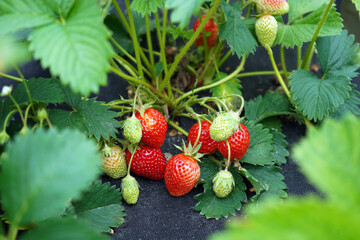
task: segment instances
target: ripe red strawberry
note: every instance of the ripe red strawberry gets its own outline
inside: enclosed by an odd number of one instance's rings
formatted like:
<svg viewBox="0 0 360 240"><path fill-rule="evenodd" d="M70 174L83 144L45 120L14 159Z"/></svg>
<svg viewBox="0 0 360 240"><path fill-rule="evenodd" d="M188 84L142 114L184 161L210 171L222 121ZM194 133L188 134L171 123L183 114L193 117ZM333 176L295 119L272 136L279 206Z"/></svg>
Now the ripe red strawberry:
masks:
<svg viewBox="0 0 360 240"><path fill-rule="evenodd" d="M242 124L240 124L237 131L229 138L227 139L229 143L231 152L230 153L230 160L232 161L236 160L240 160L245 154L249 146L250 138L248 129ZM225 139L224 141L218 142L216 144L219 152L227 159L228 157L228 147Z"/></svg>
<svg viewBox="0 0 360 240"><path fill-rule="evenodd" d="M258 4L260 5L260 8L262 8L264 12L272 15L283 15L289 12L289 5L286 0L259 0Z"/></svg>
<svg viewBox="0 0 360 240"><path fill-rule="evenodd" d="M207 36L207 45L209 49L217 44L219 39L218 34L219 28L212 18L206 23L204 28L206 33L211 32L210 36ZM197 47L200 46L204 46L204 41L203 37L202 32L201 32L198 38L195 42L195 46ZM193 29L194 33L196 31L200 24L200 20L198 19L196 19L195 23L194 21ZM205 15L202 15L202 19L204 19Z"/></svg>
<svg viewBox="0 0 360 240"><path fill-rule="evenodd" d="M272 47L273 44L276 38L278 27L276 19L271 15L269 14L264 14L256 21L255 26L255 31L258 39L261 45L266 48L266 46Z"/></svg>
<svg viewBox="0 0 360 240"><path fill-rule="evenodd" d="M195 158L181 153L183 154L178 154L174 156L168 161L166 166L164 178L166 187L170 195L177 197L182 196L190 192L194 187L200 177L200 168Z"/></svg>
<svg viewBox="0 0 360 240"><path fill-rule="evenodd" d="M142 135L141 142L150 147L157 148L158 148L163 144L167 130L167 122L164 116L158 111L154 109L150 108L149 108L147 109L146 109L143 116L139 113L141 112L136 112L135 116L139 119L142 126Z"/></svg>
<svg viewBox="0 0 360 240"><path fill-rule="evenodd" d="M160 148L154 148L143 145L139 145L140 149L135 151L131 165L131 171L138 175L149 179L156 180L161 180L164 178L164 174L166 165L166 161ZM129 165L129 163L132 155L128 149L126 149L126 160Z"/></svg>
<svg viewBox="0 0 360 240"><path fill-rule="evenodd" d="M201 122L201 132L200 137L198 143L202 144L200 149L197 151L200 153L207 154L211 154L213 153L217 150L215 142L210 136L210 131L209 131L211 124L211 123L205 120ZM190 142L193 146L194 145L198 136L199 128L199 124L198 122L193 125L189 131L188 137L187 137L189 144Z"/></svg>

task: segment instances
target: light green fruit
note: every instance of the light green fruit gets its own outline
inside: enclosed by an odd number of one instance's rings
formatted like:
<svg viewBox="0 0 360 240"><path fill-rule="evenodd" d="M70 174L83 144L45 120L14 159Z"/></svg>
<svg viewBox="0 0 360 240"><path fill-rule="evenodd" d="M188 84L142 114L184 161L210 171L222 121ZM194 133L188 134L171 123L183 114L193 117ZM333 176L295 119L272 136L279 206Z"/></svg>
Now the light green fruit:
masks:
<svg viewBox="0 0 360 240"><path fill-rule="evenodd" d="M135 144L139 143L142 137L142 126L139 120L134 116L132 116L132 117L125 120L123 128L124 128L123 133L124 136L130 143Z"/></svg>
<svg viewBox="0 0 360 240"><path fill-rule="evenodd" d="M255 31L258 39L261 45L266 48L266 46L272 47L273 44L276 38L278 27L276 19L271 15L267 14L263 14L256 22L255 27Z"/></svg>
<svg viewBox="0 0 360 240"><path fill-rule="evenodd" d="M122 179L121 188L121 192L124 200L129 204L134 204L138 201L139 195L139 186L135 178L130 175L129 175Z"/></svg>
<svg viewBox="0 0 360 240"><path fill-rule="evenodd" d="M229 112L221 113L216 117L211 125L209 130L211 138L216 141L223 141L227 139L233 135L237 130L240 123L240 118L238 114L232 111Z"/></svg>
<svg viewBox="0 0 360 240"><path fill-rule="evenodd" d="M125 155L121 148L117 146L106 146L103 151L102 162L101 166L105 174L114 179L117 179L123 177L127 174L127 165Z"/></svg>
<svg viewBox="0 0 360 240"><path fill-rule="evenodd" d="M232 191L235 185L235 182L233 176L230 172L226 170L222 170L216 174L213 180L213 190L216 196L220 198L226 198Z"/></svg>

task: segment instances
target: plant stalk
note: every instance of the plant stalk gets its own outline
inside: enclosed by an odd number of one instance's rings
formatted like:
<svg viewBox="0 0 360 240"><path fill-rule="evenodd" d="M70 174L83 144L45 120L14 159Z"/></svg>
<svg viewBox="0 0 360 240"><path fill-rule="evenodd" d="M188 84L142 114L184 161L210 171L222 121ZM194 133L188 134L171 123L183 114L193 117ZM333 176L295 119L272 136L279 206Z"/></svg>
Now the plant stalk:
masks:
<svg viewBox="0 0 360 240"><path fill-rule="evenodd" d="M188 136L188 132L179 126L174 122L172 120L168 119L167 122L168 124L181 133L187 137Z"/></svg>

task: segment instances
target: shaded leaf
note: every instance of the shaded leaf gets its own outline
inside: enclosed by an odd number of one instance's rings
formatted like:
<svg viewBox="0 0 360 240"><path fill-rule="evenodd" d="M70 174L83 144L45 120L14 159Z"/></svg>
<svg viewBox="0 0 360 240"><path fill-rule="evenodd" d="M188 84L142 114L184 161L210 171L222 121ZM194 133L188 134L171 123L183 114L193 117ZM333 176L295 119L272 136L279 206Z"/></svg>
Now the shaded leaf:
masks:
<svg viewBox="0 0 360 240"><path fill-rule="evenodd" d="M289 22L291 22L297 19L306 14L314 11L318 9L324 5L325 4L329 3L329 0L307 1L309 0L288 0L289 8L290 6L288 15L289 17Z"/></svg>
<svg viewBox="0 0 360 240"><path fill-rule="evenodd" d="M350 93L350 98L346 100L345 100L344 104L339 107L332 115L332 117L339 118L350 112L351 113L359 117L360 115L360 93L357 89L356 91L356 85L352 85L352 90Z"/></svg>
<svg viewBox="0 0 360 240"><path fill-rule="evenodd" d="M145 14L157 13L157 8L163 8L163 7L165 0L135 0L131 3L130 8L138 13L143 14L141 15L145 16Z"/></svg>
<svg viewBox="0 0 360 240"><path fill-rule="evenodd" d="M127 52L131 54L134 50L133 43L130 37L118 18L115 14L111 14L107 15L104 21L104 22L108 28L112 31L112 36L121 47L124 48ZM114 48L116 53L120 54L120 56L124 56L124 53L120 50L114 45L113 44L113 48Z"/></svg>
<svg viewBox="0 0 360 240"><path fill-rule="evenodd" d="M201 6L206 0L189 0L185 1L171 0L166 0L165 3L165 8L169 9L173 9L172 10L170 18L172 22L180 23L179 24L179 26L183 28L187 26L189 22L192 15L197 13L199 10Z"/></svg>
<svg viewBox="0 0 360 240"><path fill-rule="evenodd" d="M273 135L273 140L274 150L272 153L272 154L274 157L274 161L276 165L286 164L287 160L286 159L289 155L287 148L289 144L288 143L285 139L285 135L282 132L272 129L270 131Z"/></svg>

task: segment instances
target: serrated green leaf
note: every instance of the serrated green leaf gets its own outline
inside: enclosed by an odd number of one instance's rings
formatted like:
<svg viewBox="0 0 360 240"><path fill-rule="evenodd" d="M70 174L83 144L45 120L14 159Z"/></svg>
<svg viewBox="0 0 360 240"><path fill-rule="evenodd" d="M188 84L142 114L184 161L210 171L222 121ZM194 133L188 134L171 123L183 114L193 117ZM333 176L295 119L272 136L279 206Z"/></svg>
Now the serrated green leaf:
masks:
<svg viewBox="0 0 360 240"><path fill-rule="evenodd" d="M270 131L273 135L273 140L274 150L272 153L274 157L274 161L276 165L286 164L287 160L286 159L289 155L287 148L289 144L288 143L285 139L285 135L282 132L272 129Z"/></svg>
<svg viewBox="0 0 360 240"><path fill-rule="evenodd" d="M98 141L102 137L108 141L110 136L116 137L117 130L120 126L119 122L114 119L118 115L116 112L109 110L109 107L105 105L100 101L98 102L93 99L86 100L84 99L79 102L78 106L71 106L75 108L73 111L69 111L58 109L53 109L49 111L49 116L51 123L60 128L71 127L76 128L85 133L89 136L94 136Z"/></svg>
<svg viewBox="0 0 360 240"><path fill-rule="evenodd" d="M109 240L110 238L97 232L90 226L83 222L71 219L65 218L59 218L47 220L40 224L35 228L29 231L19 238L21 240L47 239L57 240L66 239L76 239L99 240Z"/></svg>
<svg viewBox="0 0 360 240"><path fill-rule="evenodd" d="M279 131L281 131L282 125L282 124L281 120L277 117L269 117L265 119L260 122L265 128L271 129L275 129Z"/></svg>
<svg viewBox="0 0 360 240"><path fill-rule="evenodd" d="M259 95L255 100L251 100L245 103L245 113L246 119L256 121L254 122L258 123L269 117L277 116L282 115L292 115L295 113L291 109L291 104L286 96L277 92L272 93L268 92L263 96Z"/></svg>
<svg viewBox="0 0 360 240"><path fill-rule="evenodd" d="M2 0L0 3L0 34L6 34L16 32L23 29L32 28L44 25L49 24L55 21L55 17L52 13L51 8L46 4L39 0L34 1L22 0L15 1L11 0Z"/></svg>
<svg viewBox="0 0 360 240"><path fill-rule="evenodd" d="M245 23L241 18L242 13L240 9L227 4L223 0L222 5L226 17L226 21L220 25L219 34L219 40L225 40L231 49L236 53L239 58L244 55L246 55L255 51L258 44L256 40L253 35L247 27Z"/></svg>
<svg viewBox="0 0 360 240"><path fill-rule="evenodd" d="M354 4L356 8L360 15L360 0L352 0L352 1Z"/></svg>
<svg viewBox="0 0 360 240"><path fill-rule="evenodd" d="M318 9L324 5L324 4L328 4L330 0L320 0L316 1L300 0L288 0L289 8L290 6L288 15L289 17L288 22L292 22L296 19L297 19L306 14L314 11Z"/></svg>
<svg viewBox="0 0 360 240"><path fill-rule="evenodd" d="M95 178L100 174L100 157L94 143L78 131L70 130L59 131L55 129L47 130L40 129L34 132L28 132L26 136L17 135L14 141L7 144L6 149L7 153L2 161L2 167L0 175L0 190L2 198L2 206L9 221L15 224L21 225L25 225L31 222L39 222L50 217L60 216L69 203L69 199L80 196L80 191L87 187L89 182Z"/></svg>
<svg viewBox="0 0 360 240"><path fill-rule="evenodd" d="M269 201L265 204L258 206L253 205L247 212L246 219L234 220L228 223L225 231L220 233L215 234L208 239L213 240L221 240L225 239L229 240L242 239L265 239L269 240L288 239L295 239L308 240L317 239L322 240L349 239L356 240L360 235L360 230L358 226L360 219L360 214L355 214L353 210L344 210L338 207L339 203L335 205L327 203L318 199L309 197L303 200L297 199L288 199L285 203L280 205L273 201Z"/></svg>
<svg viewBox="0 0 360 240"><path fill-rule="evenodd" d="M146 14L157 13L157 8L163 8L163 7L165 0L135 0L131 3L130 8L138 13L142 14L144 17Z"/></svg>
<svg viewBox="0 0 360 240"><path fill-rule="evenodd" d="M62 17L66 18L74 5L74 4L76 0L43 0L45 6L46 3L53 11L55 13L59 16L64 16Z"/></svg>
<svg viewBox="0 0 360 240"><path fill-rule="evenodd" d="M55 104L64 102L64 94L54 80L46 78L32 78L28 80L28 86L32 100L38 102L47 103L51 103ZM26 89L23 83L20 83L16 88L13 94L13 96L16 100L19 105L26 104L30 103L27 94Z"/></svg>
<svg viewBox="0 0 360 240"><path fill-rule="evenodd" d="M69 86L64 86L59 79L53 79L57 84L62 91L64 95L64 97L65 103L66 103L70 106L74 108L78 108L82 98L80 94L76 93L73 92Z"/></svg>
<svg viewBox="0 0 360 240"><path fill-rule="evenodd" d="M249 147L246 153L240 162L247 163L255 165L263 165L270 164L274 159L272 152L274 151L273 142L273 137L269 130L270 129L263 128L262 124L257 124L253 121L245 121L243 124L248 128L250 137L250 142Z"/></svg>
<svg viewBox="0 0 360 240"><path fill-rule="evenodd" d="M261 183L266 186L265 191L253 197L253 200L258 201L262 201L268 198L283 199L287 198L287 193L283 190L287 189L287 185L284 182L284 176L280 173L281 169L276 166L255 166L247 164L242 166L256 179Z"/></svg>
<svg viewBox="0 0 360 240"><path fill-rule="evenodd" d="M61 81L65 84L69 84L74 91L88 96L91 92L98 93L100 85L106 85L107 73L110 68L109 60L114 53L107 38L110 35L103 23L103 16L101 11L97 6L96 1L83 0L79 0L75 2L71 11L67 18L62 21L54 21L53 23L33 29L29 37L30 43L30 48L34 53L34 57L41 60L42 65L45 69L49 67L53 75L60 76Z"/></svg>
<svg viewBox="0 0 360 240"><path fill-rule="evenodd" d="M349 77L343 76L338 76L331 74L327 74L325 79L320 79L309 72L305 70L295 70L290 77L291 92L293 100L299 111L310 120L318 121L323 119L333 112L349 98L349 93L351 90Z"/></svg>
<svg viewBox="0 0 360 240"><path fill-rule="evenodd" d="M336 118L340 118L346 114L349 113L351 113L358 117L360 116L360 93L357 89L356 91L356 85L352 85L352 92L351 90L349 99L345 100L344 104L339 107L332 115L332 117Z"/></svg>
<svg viewBox="0 0 360 240"><path fill-rule="evenodd" d="M354 208L359 210L360 196L360 180L359 176L360 162L360 149L358 145L360 141L360 136L359 132L360 126L360 120L350 114L345 116L340 122L330 119L326 120L319 129L308 129L307 137L301 141L299 145L294 148L293 155L300 166L302 171L308 178L311 182L326 194L328 198L336 204Z"/></svg>
<svg viewBox="0 0 360 240"><path fill-rule="evenodd" d="M224 97L228 95L237 95L242 96L242 92L241 91L242 87L239 80L235 77L230 80L217 86L210 89L210 93L211 92L213 97L223 98ZM237 106L240 102L240 98L232 96L233 97L229 97L225 98L225 101L227 105L231 108L233 108ZM220 80L228 76L228 74L221 72L219 72L215 77L211 83L215 83Z"/></svg>
<svg viewBox="0 0 360 240"><path fill-rule="evenodd" d="M201 178L205 180L204 188L204 192L199 194L194 197L198 202L194 208L196 211L200 211L200 214L205 216L207 218L212 218L219 219L223 217L227 218L230 215L235 215L237 210L240 210L242 206L242 202L247 202L247 197L245 191L246 187L242 180L242 177L238 173L236 168L230 168L229 170L233 175L235 182L235 186L233 190L229 196L225 198L220 198L216 197L213 191L212 184L213 186L212 179L219 170L219 166L215 163L209 159L205 159L200 163L201 171ZM202 173L205 172L205 175Z"/></svg>
<svg viewBox="0 0 360 240"><path fill-rule="evenodd" d="M199 10L201 6L206 0L189 0L185 1L171 0L166 0L165 3L165 8L168 9L172 9L172 10L170 18L172 22L175 22L180 24L178 25L182 28L186 27L188 24L192 15L197 13Z"/></svg>
<svg viewBox="0 0 360 240"><path fill-rule="evenodd" d="M312 37L323 14L327 5L325 3L322 7L316 10L303 18L297 19L290 23L285 24L282 22L278 22L278 31L276 39L274 44L281 44L288 48L292 48L296 45L297 46L301 46L305 42L311 41ZM339 33L343 27L342 20L339 14L333 6L330 11L319 33L319 37L335 35Z"/></svg>
<svg viewBox="0 0 360 240"><path fill-rule="evenodd" d="M124 208L121 201L122 197L120 191L113 186L108 183L102 184L100 180L91 185L90 189L83 193L81 199L73 202L74 209L77 218L88 221L91 226L95 229L97 229L102 232L108 232L111 230L110 227L117 227L124 223L123 215L125 217Z"/></svg>

